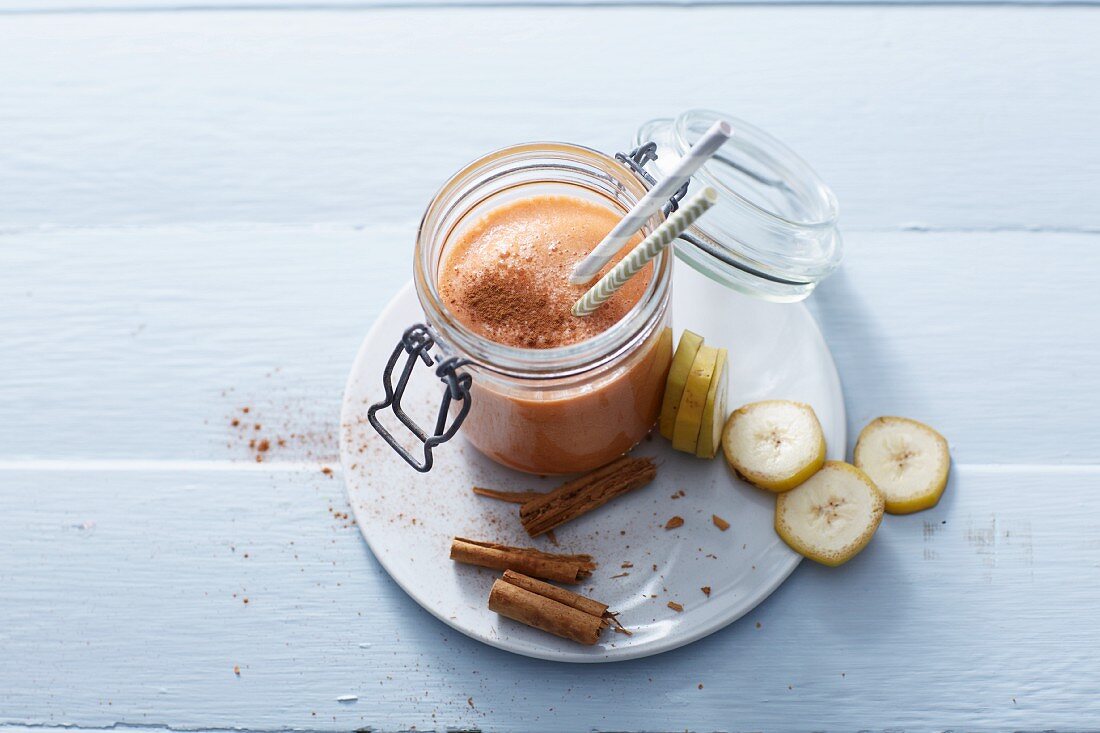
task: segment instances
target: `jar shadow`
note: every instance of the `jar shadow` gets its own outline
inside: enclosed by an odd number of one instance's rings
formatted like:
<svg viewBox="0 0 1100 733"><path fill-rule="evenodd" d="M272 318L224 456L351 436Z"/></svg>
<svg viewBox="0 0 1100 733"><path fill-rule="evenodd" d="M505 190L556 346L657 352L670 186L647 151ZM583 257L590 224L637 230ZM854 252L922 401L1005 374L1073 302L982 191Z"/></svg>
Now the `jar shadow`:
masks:
<svg viewBox="0 0 1100 733"><path fill-rule="evenodd" d="M913 406L927 403L912 365L900 351L891 347L896 339L886 320L878 316L849 274L849 267L841 268L818 287L806 304L817 321L835 362L844 394L848 440L846 459L850 460L859 431L875 417L886 414L906 414Z"/></svg>

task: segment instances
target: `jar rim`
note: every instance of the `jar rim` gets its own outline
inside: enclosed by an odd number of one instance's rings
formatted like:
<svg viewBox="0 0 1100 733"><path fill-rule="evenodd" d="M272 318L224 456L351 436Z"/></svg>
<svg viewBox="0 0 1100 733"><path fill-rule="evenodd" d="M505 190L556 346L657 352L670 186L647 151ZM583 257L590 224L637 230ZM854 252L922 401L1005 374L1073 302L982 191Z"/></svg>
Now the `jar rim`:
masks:
<svg viewBox="0 0 1100 733"><path fill-rule="evenodd" d="M567 172L592 184L584 188L601 195L610 204L620 207L624 214L648 189L647 184L622 163L599 151L580 145L550 141L523 143L504 147L473 160L449 178L432 197L418 228L414 258L414 283L429 323L440 336L440 348L470 360L476 366L500 375L528 379L556 379L590 371L621 357L643 342L660 321L670 299L672 267L671 247L665 250L654 260L654 274L640 299L621 319L601 333L577 343L542 349L521 348L494 341L470 329L446 306L439 292L433 256L437 265L446 244L466 214L498 192L533 182L526 181L503 185L507 176L521 171L545 176L541 182L583 186L576 180L564 180ZM655 214L641 231L648 234L663 218ZM479 195L478 191L492 184L504 186L500 189ZM431 245L440 238L438 251Z"/></svg>

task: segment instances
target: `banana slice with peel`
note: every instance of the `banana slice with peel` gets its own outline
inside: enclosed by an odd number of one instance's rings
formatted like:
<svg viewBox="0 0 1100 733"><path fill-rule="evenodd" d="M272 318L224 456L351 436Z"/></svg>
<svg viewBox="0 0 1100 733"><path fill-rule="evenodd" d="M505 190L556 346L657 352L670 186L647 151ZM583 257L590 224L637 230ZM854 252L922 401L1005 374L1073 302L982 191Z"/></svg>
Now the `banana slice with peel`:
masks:
<svg viewBox="0 0 1100 733"><path fill-rule="evenodd" d="M720 347L704 407L700 431L695 452L697 457L711 459L715 457L719 446L726 414L726 404L728 376L727 350Z"/></svg>
<svg viewBox="0 0 1100 733"><path fill-rule="evenodd" d="M726 423L722 438L723 450L727 461L733 470L747 481L761 488L776 492L788 491L798 486L819 470L825 461L826 447L824 435L819 421L811 406L801 403L779 400L773 400L748 404L735 411Z"/></svg>
<svg viewBox="0 0 1100 733"><path fill-rule="evenodd" d="M892 514L907 514L930 508L937 504L946 486L950 463L948 444L941 434L923 423L900 417L879 417L867 425L861 432L854 451L854 463L870 477L885 496L886 511Z"/></svg>
<svg viewBox="0 0 1100 733"><path fill-rule="evenodd" d="M673 438L676 417L688 376L697 354L704 341L703 337L686 329L681 336L668 375L658 423L660 434L669 440Z"/></svg>
<svg viewBox="0 0 1100 733"><path fill-rule="evenodd" d="M790 547L803 556L829 566L841 565L860 552L870 541L881 522L885 506L884 496L867 475L856 467L843 462L829 461L815 474L800 486L776 497L775 530Z"/></svg>
<svg viewBox="0 0 1100 733"><path fill-rule="evenodd" d="M696 450L707 398L714 373L718 355L718 349L704 345L698 350L687 378L683 394L676 415L672 441L674 449L694 454Z"/></svg>

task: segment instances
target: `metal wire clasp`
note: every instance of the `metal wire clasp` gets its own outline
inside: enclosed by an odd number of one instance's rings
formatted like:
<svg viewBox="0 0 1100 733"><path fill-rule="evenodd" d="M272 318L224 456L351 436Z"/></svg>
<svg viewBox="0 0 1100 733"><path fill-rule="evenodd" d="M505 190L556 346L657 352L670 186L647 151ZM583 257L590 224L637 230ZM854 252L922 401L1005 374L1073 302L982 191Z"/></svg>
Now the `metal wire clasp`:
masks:
<svg viewBox="0 0 1100 733"><path fill-rule="evenodd" d="M615 158L626 165L651 186L657 185L656 179L645 170L645 165L652 161L657 160L658 156L656 152L657 146L655 142L649 142L635 148L628 154L616 153ZM678 205L688 191L689 182L680 187L663 207L663 214L667 216L678 209Z"/></svg>
<svg viewBox="0 0 1100 733"><path fill-rule="evenodd" d="M434 373L447 386L439 409L433 434L429 436L402 409L401 401L418 358L429 367L435 364L428 352L436 342L436 336L426 324L415 324L406 330L387 363L383 375L385 398L368 409L368 420L381 437L416 470L423 473L429 472L433 464L432 448L449 440L455 435L470 410L472 376L468 373L457 373L459 368L472 362L456 357L450 357L440 361ZM423 446L423 461L421 462L402 446L377 418L377 412L391 406L397 419L420 440ZM392 381L394 367L403 352L408 355L396 387ZM448 427L447 420L452 401L461 401L461 408Z"/></svg>

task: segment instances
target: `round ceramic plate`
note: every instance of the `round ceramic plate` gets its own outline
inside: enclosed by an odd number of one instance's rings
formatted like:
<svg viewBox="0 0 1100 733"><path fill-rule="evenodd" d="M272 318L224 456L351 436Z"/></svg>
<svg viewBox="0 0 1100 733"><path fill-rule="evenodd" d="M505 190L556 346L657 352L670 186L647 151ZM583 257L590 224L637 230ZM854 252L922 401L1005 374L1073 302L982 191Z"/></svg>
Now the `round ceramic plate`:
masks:
<svg viewBox="0 0 1100 733"><path fill-rule="evenodd" d="M342 409L341 460L350 500L360 530L377 559L398 584L427 611L466 635L498 648L533 657L572 662L606 662L660 653L700 639L745 615L787 579L800 560L773 531L774 496L735 479L721 457L707 461L676 452L657 434L642 442L632 453L655 457L660 467L656 481L556 530L558 549L545 538L529 539L518 522L518 506L474 496L472 485L515 491L549 491L562 481L520 474L492 463L459 437L435 450L435 467L427 474L417 473L384 443L366 421L367 408L382 395L382 368L406 327L423 319L411 282L389 304L362 343L347 385ZM830 458L843 459L846 448L844 402L832 357L813 319L803 305L769 303L739 295L681 265L674 284L674 327L677 335L685 326L705 336L707 343L728 348L730 357L729 408L771 397L811 403L823 424ZM596 647L581 646L498 616L486 608L490 587L501 572L452 563L447 557L453 536L594 556L600 567L575 590L609 605L632 636L606 631ZM405 407L421 425L432 425L441 395L442 384L421 365L406 391ZM684 518L678 529L663 529L673 515ZM714 514L731 524L724 532L711 521ZM669 607L670 600L684 607L680 613Z"/></svg>

